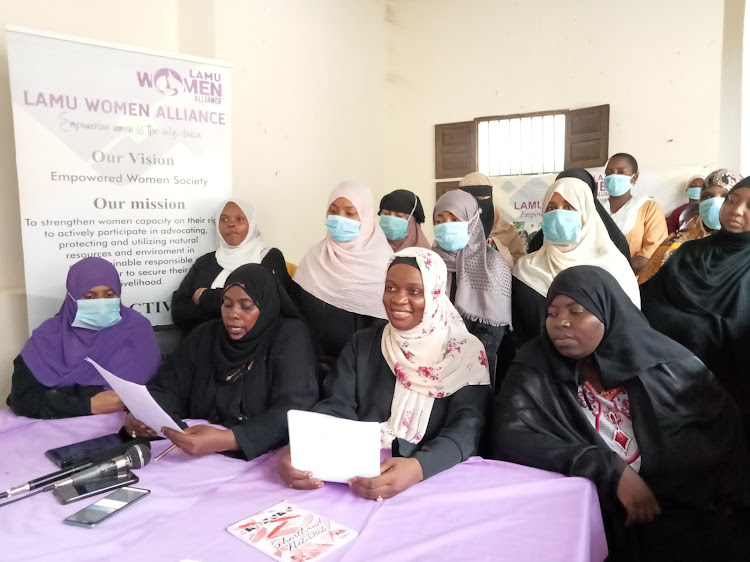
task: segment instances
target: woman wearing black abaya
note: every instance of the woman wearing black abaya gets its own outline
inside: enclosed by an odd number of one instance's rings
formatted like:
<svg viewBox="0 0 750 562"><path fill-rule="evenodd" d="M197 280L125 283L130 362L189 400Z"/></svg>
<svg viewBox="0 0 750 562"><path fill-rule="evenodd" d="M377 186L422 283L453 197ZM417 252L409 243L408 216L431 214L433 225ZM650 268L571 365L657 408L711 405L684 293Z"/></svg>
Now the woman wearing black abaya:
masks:
<svg viewBox="0 0 750 562"><path fill-rule="evenodd" d="M675 251L670 258L649 281L641 285L642 309L652 327L688 348L705 363L732 397L737 401L743 414L746 436L750 438L750 176L736 184L728 193L719 215L721 230L706 238L686 242Z"/></svg>
<svg viewBox="0 0 750 562"><path fill-rule="evenodd" d="M611 240L620 252L630 261L630 250L626 239L622 232L613 220L611 216L601 204L598 200L598 186L593 177L588 171L583 168L569 168L557 175L556 180L563 178L574 178L579 179L588 185L592 192L596 211L599 216L602 220ZM535 252L541 248L544 240L544 234L541 228L529 241L527 253Z"/></svg>
<svg viewBox="0 0 750 562"><path fill-rule="evenodd" d="M560 272L548 290L548 314L542 335L523 346L508 374L496 403L490 435L494 458L590 479L596 484L612 559L634 560L740 560L748 538L739 533L749 524L748 463L736 407L708 370L689 350L652 329L614 278L599 267L577 266Z"/></svg>
<svg viewBox="0 0 750 562"><path fill-rule="evenodd" d="M273 274L257 263L236 268L228 277L223 290L222 319L203 323L192 331L170 361L147 387L157 402L184 429L184 433L162 427L163 434L182 450L194 455L232 451L249 460L287 443L287 410L292 409L308 409L317 402L316 354L309 331L287 294ZM133 436L153 437L156 433L129 414L124 427ZM182 418L202 419L227 427L222 429L203 424L187 427Z"/></svg>

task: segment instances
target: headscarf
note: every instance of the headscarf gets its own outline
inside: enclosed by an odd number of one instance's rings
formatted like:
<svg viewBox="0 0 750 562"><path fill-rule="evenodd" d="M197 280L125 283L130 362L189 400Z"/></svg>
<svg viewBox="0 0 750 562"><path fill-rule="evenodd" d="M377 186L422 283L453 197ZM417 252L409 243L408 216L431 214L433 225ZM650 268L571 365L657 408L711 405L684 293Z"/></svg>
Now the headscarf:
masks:
<svg viewBox="0 0 750 562"><path fill-rule="evenodd" d="M400 189L392 192L386 195L381 199L378 214L385 210L395 212L411 215L408 220L407 235L405 238L397 240L387 240L394 253L402 249L410 247L417 247L430 248L430 245L420 226L425 220L424 211L419 197L411 191Z"/></svg>
<svg viewBox="0 0 750 562"><path fill-rule="evenodd" d="M121 321L99 331L71 326L78 310L77 302L94 286L107 286L121 297L121 282L116 267L106 260L98 257L88 257L77 262L69 269L66 282L67 293L59 312L36 328L21 351L22 358L36 379L47 387L58 388L76 385L109 387L94 367L83 358L89 357L120 378L140 384L146 384L156 373L162 360L151 325L145 317L128 307L120 305Z"/></svg>
<svg viewBox="0 0 750 562"><path fill-rule="evenodd" d="M381 445L388 448L394 438L402 438L413 443L419 443L425 434L435 399L450 396L466 385L490 385L487 357L482 343L467 330L460 316L451 303L446 293L447 270L443 261L435 252L421 248L408 248L392 256L391 261L414 258L421 274L424 289L425 307L421 322L409 331L398 331L390 323L385 326L381 341L381 350L386 361L397 379L389 419L381 424Z"/></svg>
<svg viewBox="0 0 750 562"><path fill-rule="evenodd" d="M578 243L554 244L545 239L541 249L518 260L515 267L514 274L518 279L545 297L553 280L562 271L577 265L591 265L600 267L613 275L618 281L636 306L640 307L640 298L637 281L628 261L616 247L610 238L604 225L596 212L591 191L583 181L575 178L564 178L554 182L547 191L541 209L546 209L553 194L557 192L577 210L581 213L582 226Z"/></svg>
<svg viewBox="0 0 750 562"><path fill-rule="evenodd" d="M711 172L704 180L703 190L715 186L719 186L727 190L729 190L742 179L741 175L737 172L723 168Z"/></svg>
<svg viewBox="0 0 750 562"><path fill-rule="evenodd" d="M373 196L368 187L355 181L344 181L334 188L328 200L328 206L339 197L349 199L357 210L361 220L359 236L348 242L338 242L327 232L325 238L308 250L297 269L294 279L304 290L328 304L350 312L378 318L387 318L382 302L383 281L391 249L382 230L375 219Z"/></svg>
<svg viewBox="0 0 750 562"><path fill-rule="evenodd" d="M712 371L743 408L746 416L750 415L750 378L747 374L750 363L750 252L750 232L732 233L722 229L705 238L686 242L676 250L652 278L641 286L644 313L653 327L692 350ZM730 193L740 188L750 188L750 178L746 178L731 188Z"/></svg>
<svg viewBox="0 0 750 562"><path fill-rule="evenodd" d="M569 168L557 175L556 180L564 178L575 178L580 180L587 184L591 190L596 210L604 225L610 238L617 248L624 256L628 260L630 260L630 250L627 240L622 232L613 220L611 216L598 200L598 186L593 177L588 171L583 168ZM529 253L536 251L540 249L544 239L543 231L539 230L538 232L529 243Z"/></svg>
<svg viewBox="0 0 750 562"><path fill-rule="evenodd" d="M454 190L443 194L436 203L434 216L445 211L451 212L459 221L468 222L469 242L464 249L454 252L448 252L435 243L432 248L444 261L449 272L456 273L455 307L464 318L494 326L511 325L511 293L512 275L509 266L499 253L488 245L480 219L478 205L474 197L460 190ZM447 290L450 295L451 287L449 282Z"/></svg>
<svg viewBox="0 0 750 562"><path fill-rule="evenodd" d="M459 183L459 189L473 196L477 201L480 211L480 218L486 238L490 237L492 231L495 218L495 210L493 200L493 187L488 177L480 172L473 172L461 179ZM478 197L484 197L481 201Z"/></svg>
<svg viewBox="0 0 750 562"><path fill-rule="evenodd" d="M604 324L604 336L592 355L599 366L603 387L610 390L621 386L625 381L643 374L658 364L671 362L693 356L688 349L653 329L639 309L635 306L616 279L610 273L599 267L587 265L569 267L556 276L548 291L546 304L548 308L556 296L565 295L577 302ZM545 325L541 336L546 353L520 353L516 360L528 364L540 372L552 372L570 380L574 374L575 361L563 357L550 339Z"/></svg>
<svg viewBox="0 0 750 562"><path fill-rule="evenodd" d="M255 210L251 203L240 198L230 198L220 204L215 214L215 220L217 239L219 244L216 253L216 260L223 269L212 283L211 288L219 288L223 287L228 275L238 267L248 263L260 263L263 258L270 248L266 246L258 229L255 214ZM248 222L248 232L244 240L237 246L230 246L222 237L219 228L221 215L226 205L231 202L236 204L244 214Z"/></svg>
<svg viewBox="0 0 750 562"><path fill-rule="evenodd" d="M300 318L299 313L287 293L273 274L259 264L246 264L237 268L228 277L223 293L235 286L240 287L253 301L259 310L259 315L252 329L239 340L233 340L225 329L218 329L214 347L214 358L217 368L217 375L221 382L233 383L250 370L254 361L263 354L275 335L279 318Z"/></svg>

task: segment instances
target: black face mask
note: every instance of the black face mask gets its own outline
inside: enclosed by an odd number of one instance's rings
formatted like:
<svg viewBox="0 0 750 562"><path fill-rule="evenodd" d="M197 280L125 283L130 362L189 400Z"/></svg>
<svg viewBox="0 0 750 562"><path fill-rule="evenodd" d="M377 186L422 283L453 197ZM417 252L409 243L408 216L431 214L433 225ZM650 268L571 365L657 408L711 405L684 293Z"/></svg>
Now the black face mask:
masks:
<svg viewBox="0 0 750 562"><path fill-rule="evenodd" d="M485 199L478 199L477 202L481 211L480 215L480 219L482 223L485 235L485 237L489 237L493 227L494 221L494 209L493 198L492 197Z"/></svg>
<svg viewBox="0 0 750 562"><path fill-rule="evenodd" d="M492 194L492 186L463 186L458 188L468 193L476 199L480 210L480 219L482 223L485 236L489 238L494 222L494 206ZM481 200L480 197L486 197Z"/></svg>

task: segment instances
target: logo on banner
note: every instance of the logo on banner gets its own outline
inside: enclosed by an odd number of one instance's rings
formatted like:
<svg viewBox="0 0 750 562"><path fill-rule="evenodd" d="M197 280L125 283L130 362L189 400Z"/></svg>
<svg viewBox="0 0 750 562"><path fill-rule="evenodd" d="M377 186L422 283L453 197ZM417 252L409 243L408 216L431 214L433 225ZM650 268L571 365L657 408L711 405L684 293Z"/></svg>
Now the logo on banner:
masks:
<svg viewBox="0 0 750 562"><path fill-rule="evenodd" d="M183 78L178 72L170 68L162 68L153 73L136 71L139 87L155 89L166 96L173 97L182 94L192 95L195 101L204 103L221 104L223 93L221 81L221 74L217 72L206 72L190 69L188 77Z"/></svg>

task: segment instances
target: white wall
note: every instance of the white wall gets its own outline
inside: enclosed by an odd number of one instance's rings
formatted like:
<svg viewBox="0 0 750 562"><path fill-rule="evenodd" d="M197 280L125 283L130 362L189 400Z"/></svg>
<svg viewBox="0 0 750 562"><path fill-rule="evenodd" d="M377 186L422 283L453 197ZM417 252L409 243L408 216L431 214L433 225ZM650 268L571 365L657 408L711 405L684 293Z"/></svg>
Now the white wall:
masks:
<svg viewBox="0 0 750 562"><path fill-rule="evenodd" d="M691 0L688 10L684 0L632 0L626 3L579 0L564 2L529 0L521 2L481 0L397 0L390 4L386 171L386 184L390 187L412 186L429 208L434 200L434 124L469 120L476 117L556 109L572 109L610 103L610 152L632 152L644 173L657 169L660 176L671 175L671 170L689 168L688 177L704 168L718 168L721 63L722 55L723 3L716 0ZM677 185L663 188L678 191Z"/></svg>

